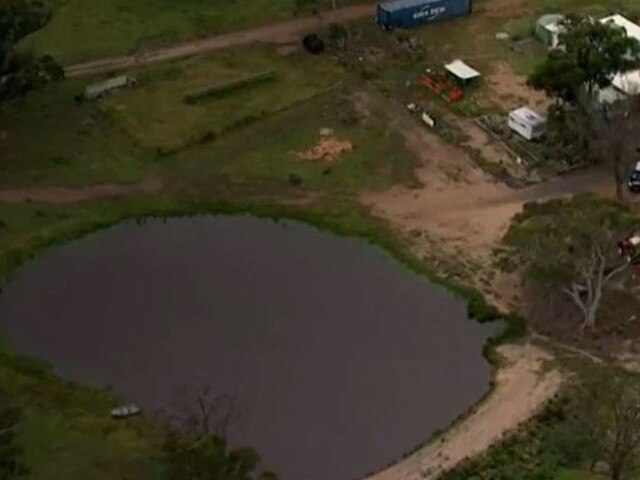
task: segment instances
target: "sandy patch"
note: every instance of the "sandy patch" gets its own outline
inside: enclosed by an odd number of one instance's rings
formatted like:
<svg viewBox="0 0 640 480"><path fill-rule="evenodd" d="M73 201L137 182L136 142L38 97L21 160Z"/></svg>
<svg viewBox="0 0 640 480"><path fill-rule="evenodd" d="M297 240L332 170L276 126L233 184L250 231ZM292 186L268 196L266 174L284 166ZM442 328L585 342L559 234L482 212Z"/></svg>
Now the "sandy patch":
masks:
<svg viewBox="0 0 640 480"><path fill-rule="evenodd" d="M335 137L330 129L323 129L319 132L321 137L316 145L309 149L304 151L293 153L297 158L302 160L326 163L330 164L335 162L342 154L353 150L354 146L349 140L345 140Z"/></svg>
<svg viewBox="0 0 640 480"><path fill-rule="evenodd" d="M497 101L505 110L510 110L521 106L526 105L541 113L545 113L552 101L543 92L532 89L526 85L526 78L515 73L508 63L500 61L495 64L492 73L487 76L487 83L490 89L495 93Z"/></svg>

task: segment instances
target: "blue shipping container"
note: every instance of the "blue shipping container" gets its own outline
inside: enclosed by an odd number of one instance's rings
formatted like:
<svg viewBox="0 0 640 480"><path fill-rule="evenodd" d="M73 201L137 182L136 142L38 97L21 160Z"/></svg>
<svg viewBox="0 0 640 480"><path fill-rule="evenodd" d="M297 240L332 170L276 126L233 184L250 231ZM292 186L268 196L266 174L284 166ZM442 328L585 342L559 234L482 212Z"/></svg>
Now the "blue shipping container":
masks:
<svg viewBox="0 0 640 480"><path fill-rule="evenodd" d="M397 28L409 28L450 18L467 15L471 13L471 0L399 0L395 1L378 4L377 9L377 21L380 27L391 30Z"/></svg>

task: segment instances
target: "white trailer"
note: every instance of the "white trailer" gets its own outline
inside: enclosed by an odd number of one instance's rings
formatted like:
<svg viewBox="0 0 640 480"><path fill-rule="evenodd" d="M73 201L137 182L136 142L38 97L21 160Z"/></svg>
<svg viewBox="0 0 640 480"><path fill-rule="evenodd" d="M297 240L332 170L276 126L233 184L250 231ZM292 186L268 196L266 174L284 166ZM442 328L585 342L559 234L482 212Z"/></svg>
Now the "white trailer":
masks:
<svg viewBox="0 0 640 480"><path fill-rule="evenodd" d="M98 99L124 88L135 86L137 82L135 78L127 75L112 78L105 81L89 85L85 88L85 98L90 99Z"/></svg>
<svg viewBox="0 0 640 480"><path fill-rule="evenodd" d="M527 107L521 107L509 113L508 120L508 127L529 141L538 139L546 134L546 129L547 123L545 118Z"/></svg>

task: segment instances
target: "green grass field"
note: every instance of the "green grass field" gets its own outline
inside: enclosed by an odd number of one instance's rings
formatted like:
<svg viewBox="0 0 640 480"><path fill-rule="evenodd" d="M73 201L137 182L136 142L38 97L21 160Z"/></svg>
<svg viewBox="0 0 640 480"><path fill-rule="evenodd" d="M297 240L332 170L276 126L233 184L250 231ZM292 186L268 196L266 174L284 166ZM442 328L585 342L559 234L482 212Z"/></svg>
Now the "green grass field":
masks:
<svg viewBox="0 0 640 480"><path fill-rule="evenodd" d="M412 184L416 159L406 151L400 139L374 118L364 125L353 110L345 89L351 78L333 62L301 54L283 57L270 48L255 47L181 62L136 72L141 85L104 100L76 104L72 98L91 80L71 80L28 95L3 107L2 123L9 135L0 145L0 187L7 188L42 185L75 186L99 183L132 183L151 177L164 178L166 186L202 183L204 178L216 183L227 177L246 183L253 181L287 183L290 173L301 175L306 189L356 191L369 188L378 188L398 182ZM183 102L183 92L261 70L268 67L277 69L277 79L189 105ZM328 172L326 163L299 160L294 153L312 148L318 141L321 128L332 128L340 139L352 141L356 149L342 155Z"/></svg>
<svg viewBox="0 0 640 480"><path fill-rule="evenodd" d="M3 104L1 121L3 129L7 131L7 138L0 143L0 167L3 173L0 177L0 186L7 188L41 184L78 185L108 181L115 182L135 182L143 173L147 173L150 166L148 154L129 136L125 134L95 104L75 105L73 98L83 87L77 82L69 81L58 85L53 85L41 92L35 92L15 101Z"/></svg>
<svg viewBox="0 0 640 480"><path fill-rule="evenodd" d="M128 53L140 49L252 26L267 21L287 19L293 17L295 0L241 0L237 1L207 0L94 0L90 2L83 0L48 0L54 9L54 16L49 25L26 40L25 46L38 52L51 54L64 64L105 56Z"/></svg>
<svg viewBox="0 0 640 480"><path fill-rule="evenodd" d="M316 59L302 54L283 57L269 47L225 51L209 57L200 58L147 70L139 73L140 86L121 93L109 100L100 102L103 111L145 148L175 151L194 143L208 135L219 135L234 125L258 120L307 100L339 84L344 78L344 73L335 63ZM204 99L194 104L186 104L183 99L184 93L231 80L272 68L276 73L275 79L256 85L251 85L215 98Z"/></svg>
<svg viewBox="0 0 640 480"><path fill-rule="evenodd" d="M416 158L405 149L401 138L394 132L388 131L382 123L372 122L364 126L359 123L346 99L341 95L334 96L330 94L314 100L259 124L255 124L224 137L212 144L206 144L186 150L166 160L170 165L171 175L176 175L178 184L210 182L214 184L224 180L236 183L273 182L277 185L287 183L290 174L298 175L303 181L302 189L324 192L357 192L362 190L383 188L396 183L415 184L413 172L417 164ZM318 143L322 128L332 129L336 138L350 141L354 147L352 151L344 153L332 163L304 160L297 157L296 152L306 151Z"/></svg>
<svg viewBox="0 0 640 480"><path fill-rule="evenodd" d="M291 19L297 14L295 0L109 0L46 0L53 8L54 16L51 22L42 30L27 38L22 47L38 52L51 54L63 65L101 57L129 53L140 49L156 47L185 40L246 28L269 22ZM339 5L356 3L352 0L342 0ZM327 0L323 6L329 6Z"/></svg>

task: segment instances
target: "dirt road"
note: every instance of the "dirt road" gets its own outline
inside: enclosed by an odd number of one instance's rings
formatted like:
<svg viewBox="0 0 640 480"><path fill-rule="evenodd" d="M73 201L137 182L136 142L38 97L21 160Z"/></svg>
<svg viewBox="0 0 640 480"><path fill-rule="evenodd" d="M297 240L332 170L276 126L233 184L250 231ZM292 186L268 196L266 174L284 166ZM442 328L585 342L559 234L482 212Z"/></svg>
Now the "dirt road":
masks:
<svg viewBox="0 0 640 480"><path fill-rule="evenodd" d="M25 203L32 202L36 203L65 204L91 200L110 199L126 197L138 193L153 193L159 191L162 186L161 182L157 180L149 180L133 185L103 184L74 189L59 187L49 187L26 189L0 190L0 203Z"/></svg>
<svg viewBox="0 0 640 480"><path fill-rule="evenodd" d="M501 438L504 433L530 418L532 412L536 411L556 394L562 383L563 378L559 371L545 369L543 363L549 356L540 348L530 345L507 345L499 348L499 352L504 358L506 363L497 373L495 389L483 403L467 418L453 427L443 435L393 466L370 477L369 480L432 480L437 478L440 474L456 465L466 458L477 455Z"/></svg>
<svg viewBox="0 0 640 480"><path fill-rule="evenodd" d="M481 170L464 149L448 143L411 117L403 106L372 92L360 92L352 99L362 115L373 115L387 119L388 125L404 137L406 146L417 155L422 163L416 173L423 187L416 189L399 186L383 192L369 193L362 196L362 201L403 231L424 231L454 247L459 246L477 255L491 250L500 240L514 214L518 213L526 202L547 200L578 193L591 192L606 195L615 194L610 173L604 170L594 169L560 177L544 183L519 190L515 190L497 181ZM487 136L484 142L494 141Z"/></svg>
<svg viewBox="0 0 640 480"><path fill-rule="evenodd" d="M208 37L154 50L140 51L132 55L114 57L92 61L67 67L64 71L68 77L72 77L101 74L138 67L154 63L182 58L223 49L257 43L265 43L284 44L298 42L301 34L311 32L334 23L347 22L375 15L375 4L367 4L350 6L316 16L300 18L284 22L275 23L255 28Z"/></svg>

